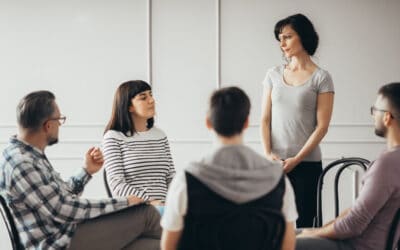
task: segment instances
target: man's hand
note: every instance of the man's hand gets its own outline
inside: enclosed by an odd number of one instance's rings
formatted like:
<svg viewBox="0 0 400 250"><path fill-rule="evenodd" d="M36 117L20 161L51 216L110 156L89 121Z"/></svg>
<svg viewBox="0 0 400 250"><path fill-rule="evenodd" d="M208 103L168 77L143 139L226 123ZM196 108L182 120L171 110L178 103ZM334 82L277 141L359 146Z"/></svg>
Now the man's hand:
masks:
<svg viewBox="0 0 400 250"><path fill-rule="evenodd" d="M103 165L104 160L103 159L103 155L99 148L95 147L91 147L87 152L85 156L85 167L88 174L92 175L100 170Z"/></svg>
<svg viewBox="0 0 400 250"><path fill-rule="evenodd" d="M129 196L127 196L128 202L128 204L129 206L136 205L146 202L144 200L136 196L132 195Z"/></svg>

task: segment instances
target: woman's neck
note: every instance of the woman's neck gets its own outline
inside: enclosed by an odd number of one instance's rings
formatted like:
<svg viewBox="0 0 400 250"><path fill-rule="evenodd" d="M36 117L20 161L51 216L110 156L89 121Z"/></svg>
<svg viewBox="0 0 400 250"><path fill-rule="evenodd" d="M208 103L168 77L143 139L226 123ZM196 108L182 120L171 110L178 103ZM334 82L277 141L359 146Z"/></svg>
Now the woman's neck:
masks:
<svg viewBox="0 0 400 250"><path fill-rule="evenodd" d="M288 66L289 69L293 71L304 70L314 69L316 66L317 65L313 62L308 54L299 54L301 55L291 57L290 61L287 66Z"/></svg>
<svg viewBox="0 0 400 250"><path fill-rule="evenodd" d="M137 116L132 115L132 119L134 124L135 131L140 132L144 132L148 130L147 125L147 119L145 118L139 117L135 117Z"/></svg>

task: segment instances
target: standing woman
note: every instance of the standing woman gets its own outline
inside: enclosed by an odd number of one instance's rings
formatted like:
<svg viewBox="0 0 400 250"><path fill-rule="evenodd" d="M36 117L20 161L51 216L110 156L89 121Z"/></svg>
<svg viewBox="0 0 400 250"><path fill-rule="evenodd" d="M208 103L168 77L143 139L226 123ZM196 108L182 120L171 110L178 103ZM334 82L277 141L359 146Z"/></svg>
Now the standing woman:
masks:
<svg viewBox="0 0 400 250"><path fill-rule="evenodd" d="M118 88L115 94L111 117L105 131L103 139L103 147L105 164L105 168L109 185L113 196L123 196L132 195L136 196L143 201L156 205L162 211L166 196L168 187L175 173L168 140L164 132L158 128L154 127L155 104L150 85L143 81L136 80L122 83Z"/></svg>
<svg viewBox="0 0 400 250"><path fill-rule="evenodd" d="M311 227L313 219L316 213L316 198L318 178L322 171L321 152L319 144L327 132L333 108L334 92L333 82L329 73L314 63L311 58L317 49L319 38L310 20L302 14L295 14L279 21L275 26L274 32L287 63L269 69L263 82L264 88L261 130L264 149L267 157L272 160L282 160L284 171L288 176L294 188L299 216L296 227Z"/></svg>

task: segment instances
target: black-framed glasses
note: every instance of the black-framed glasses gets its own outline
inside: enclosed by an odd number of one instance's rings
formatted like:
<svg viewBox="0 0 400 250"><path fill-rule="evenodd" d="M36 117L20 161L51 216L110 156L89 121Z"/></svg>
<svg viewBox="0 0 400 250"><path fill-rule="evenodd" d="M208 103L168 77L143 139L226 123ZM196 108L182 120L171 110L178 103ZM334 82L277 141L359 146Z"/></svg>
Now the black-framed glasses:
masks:
<svg viewBox="0 0 400 250"><path fill-rule="evenodd" d="M391 118L394 118L393 114L389 111L388 110L380 109L376 108L375 106L371 106L370 109L370 114L373 115L375 115L373 114L377 111L382 112L388 112L390 114Z"/></svg>
<svg viewBox="0 0 400 250"><path fill-rule="evenodd" d="M60 117L56 118L49 118L48 121L51 120L57 120L61 126L62 125L64 124L66 120L66 116L61 115Z"/></svg>

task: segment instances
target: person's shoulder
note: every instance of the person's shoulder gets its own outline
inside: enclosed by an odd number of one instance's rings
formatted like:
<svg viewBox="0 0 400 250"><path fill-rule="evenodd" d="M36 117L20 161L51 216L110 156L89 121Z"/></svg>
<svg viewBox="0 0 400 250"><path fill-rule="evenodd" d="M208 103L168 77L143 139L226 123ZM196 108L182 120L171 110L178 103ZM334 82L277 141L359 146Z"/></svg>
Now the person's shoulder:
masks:
<svg viewBox="0 0 400 250"><path fill-rule="evenodd" d="M331 75L328 70L327 70L323 68L319 67L317 68L316 77L321 81L328 80L332 81L332 79Z"/></svg>
<svg viewBox="0 0 400 250"><path fill-rule="evenodd" d="M396 147L398 148L391 149L384 152L380 155L377 158L373 163L374 167L384 168L386 169L390 168L397 169L397 166L400 165L400 147Z"/></svg>
<svg viewBox="0 0 400 250"><path fill-rule="evenodd" d="M169 187L169 191L168 192L173 194L175 195L182 192L184 190L186 190L187 183L186 182L186 175L188 172L184 169L182 169L177 171Z"/></svg>
<svg viewBox="0 0 400 250"><path fill-rule="evenodd" d="M175 175L174 177L174 181L177 182L182 183L186 183L186 174L188 173L186 169L184 168L185 169L178 170Z"/></svg>
<svg viewBox="0 0 400 250"><path fill-rule="evenodd" d="M126 137L122 132L114 130L109 130L104 134L103 139L108 139L121 140L125 140L126 138Z"/></svg>
<svg viewBox="0 0 400 250"><path fill-rule="evenodd" d="M283 69L283 65L277 65L272 67L271 67L267 69L267 75L281 74Z"/></svg>
<svg viewBox="0 0 400 250"><path fill-rule="evenodd" d="M3 150L2 155L0 159L0 168L4 170L5 170L11 166L14 165L18 164L23 161L23 157L19 150L16 149L16 148L8 146Z"/></svg>
<svg viewBox="0 0 400 250"><path fill-rule="evenodd" d="M161 129L155 126L154 126L150 129L149 133L150 131L151 136L157 138L161 138L159 139L165 138L167 137L165 132Z"/></svg>
<svg viewBox="0 0 400 250"><path fill-rule="evenodd" d="M6 172L15 172L15 170L20 171L27 171L27 170L30 166L33 167L34 161L34 157L32 157L32 154L27 151L27 150L15 145L9 145L8 147L4 149L0 162L0 167Z"/></svg>

